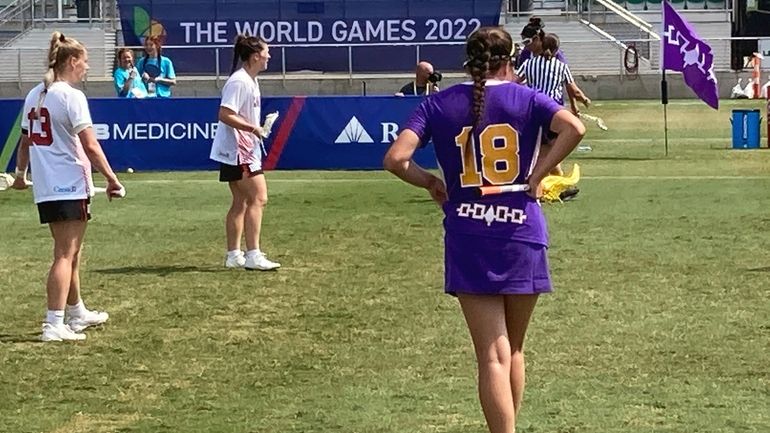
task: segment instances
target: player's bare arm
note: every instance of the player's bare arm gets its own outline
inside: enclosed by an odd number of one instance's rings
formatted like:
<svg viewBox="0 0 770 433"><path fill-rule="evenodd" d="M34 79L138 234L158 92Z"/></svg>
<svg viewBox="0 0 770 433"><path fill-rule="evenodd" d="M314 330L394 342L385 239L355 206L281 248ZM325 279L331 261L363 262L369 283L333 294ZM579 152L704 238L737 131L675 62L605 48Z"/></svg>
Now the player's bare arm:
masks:
<svg viewBox="0 0 770 433"><path fill-rule="evenodd" d="M30 156L29 155L29 148L31 141L25 133L21 138L19 147L17 153L17 160L15 174L15 178L11 188L21 190L28 188L29 184L26 179Z"/></svg>
<svg viewBox="0 0 770 433"><path fill-rule="evenodd" d="M253 133L259 136L263 136L263 129L258 125L253 125L240 116L234 111L226 107L220 106L219 110L218 119L227 125L235 129L241 130Z"/></svg>
<svg viewBox="0 0 770 433"><path fill-rule="evenodd" d="M425 188L430 192L431 196L437 203L442 204L447 198L446 189L444 183L441 179L422 168L411 159L420 142L419 137L413 131L406 129L401 133L385 155L383 163L386 170L391 172L406 182L419 187Z"/></svg>
<svg viewBox="0 0 770 433"><path fill-rule="evenodd" d="M91 162L94 166L106 179L108 183L107 188L107 194L110 199L114 196L122 197L126 192L108 162L104 153L95 135L93 128L88 126L77 134L83 146L85 152Z"/></svg>
<svg viewBox="0 0 770 433"><path fill-rule="evenodd" d="M554 132L558 135L551 145L551 148L546 155L538 160L528 181L530 188L529 194L535 195L538 188L541 182L556 165L562 161L577 145L582 139L585 134L585 127L579 119L566 110L560 110L554 115L550 125L550 130Z"/></svg>

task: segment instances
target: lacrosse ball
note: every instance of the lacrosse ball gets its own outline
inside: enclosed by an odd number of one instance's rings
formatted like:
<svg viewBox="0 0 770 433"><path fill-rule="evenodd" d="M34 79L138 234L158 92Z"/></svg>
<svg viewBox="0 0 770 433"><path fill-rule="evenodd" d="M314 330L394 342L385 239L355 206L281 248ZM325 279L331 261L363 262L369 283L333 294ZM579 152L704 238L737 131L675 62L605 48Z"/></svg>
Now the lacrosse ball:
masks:
<svg viewBox="0 0 770 433"><path fill-rule="evenodd" d="M130 168L127 168L126 172L130 174L130 173L134 173L134 169L129 167Z"/></svg>

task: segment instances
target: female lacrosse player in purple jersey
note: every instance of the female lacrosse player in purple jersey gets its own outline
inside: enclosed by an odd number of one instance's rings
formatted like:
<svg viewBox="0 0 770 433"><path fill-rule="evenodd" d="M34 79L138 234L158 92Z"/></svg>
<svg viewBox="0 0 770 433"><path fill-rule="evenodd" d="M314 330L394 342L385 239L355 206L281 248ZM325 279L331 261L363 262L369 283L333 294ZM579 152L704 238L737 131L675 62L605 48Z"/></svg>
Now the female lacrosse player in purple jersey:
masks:
<svg viewBox="0 0 770 433"><path fill-rule="evenodd" d="M487 27L474 32L467 41L465 66L474 81L457 85L429 97L419 105L385 156L384 167L406 182L427 189L433 199L441 205L445 214L445 291L458 297L474 344L478 365L479 395L490 433L510 433L514 431L516 415L522 400L525 376L523 346L527 326L539 294L552 291L546 254L548 240L546 223L537 199L541 181L553 167L571 152L586 131L580 121L547 96L512 82L511 36L501 28ZM432 139L443 180L417 165L412 159L414 151ZM550 153L545 158L538 158L541 132L549 129L559 134ZM480 197L479 191L508 191Z"/></svg>

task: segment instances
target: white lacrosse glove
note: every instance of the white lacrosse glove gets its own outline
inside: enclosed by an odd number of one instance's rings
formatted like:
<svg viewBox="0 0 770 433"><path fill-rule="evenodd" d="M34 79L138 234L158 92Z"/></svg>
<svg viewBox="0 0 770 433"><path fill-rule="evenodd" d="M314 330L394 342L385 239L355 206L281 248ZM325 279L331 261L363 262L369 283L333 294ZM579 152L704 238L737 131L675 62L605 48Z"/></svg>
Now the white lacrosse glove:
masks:
<svg viewBox="0 0 770 433"><path fill-rule="evenodd" d="M276 112L271 113L266 116L265 121L262 127L262 138L266 139L270 135L272 130L272 126L279 116L279 111L274 111Z"/></svg>

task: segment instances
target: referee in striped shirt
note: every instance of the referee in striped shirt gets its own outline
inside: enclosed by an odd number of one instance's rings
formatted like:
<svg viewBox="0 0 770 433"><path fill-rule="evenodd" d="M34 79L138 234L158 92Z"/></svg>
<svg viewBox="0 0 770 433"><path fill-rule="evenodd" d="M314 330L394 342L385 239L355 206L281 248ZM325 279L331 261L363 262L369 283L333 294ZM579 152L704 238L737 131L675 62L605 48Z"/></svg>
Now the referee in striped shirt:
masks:
<svg viewBox="0 0 770 433"><path fill-rule="evenodd" d="M567 64L556 57L560 42L557 35L550 33L542 35L542 48L540 53L524 61L516 72L518 83L526 81L527 85L547 95L559 104L564 105L564 95L565 89L570 100L571 110L574 115L578 116L577 97L585 104L588 102L587 98L579 91ZM549 143L556 137L550 130L544 139L543 148L545 154L550 148ZM559 163L551 173L563 177L564 173ZM571 196L576 195L578 191L575 187Z"/></svg>
<svg viewBox="0 0 770 433"><path fill-rule="evenodd" d="M560 104L564 106L564 92L566 88L571 104L573 114L577 115L577 107L575 100L576 93L574 79L567 64L558 59L555 55L559 47L559 38L554 34L550 33L545 35L541 53L524 61L516 72L519 82L526 80L527 85L547 95Z"/></svg>

